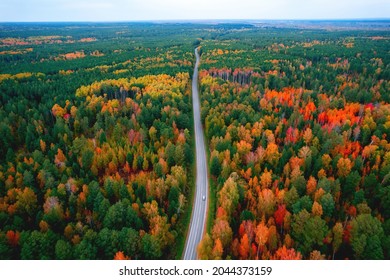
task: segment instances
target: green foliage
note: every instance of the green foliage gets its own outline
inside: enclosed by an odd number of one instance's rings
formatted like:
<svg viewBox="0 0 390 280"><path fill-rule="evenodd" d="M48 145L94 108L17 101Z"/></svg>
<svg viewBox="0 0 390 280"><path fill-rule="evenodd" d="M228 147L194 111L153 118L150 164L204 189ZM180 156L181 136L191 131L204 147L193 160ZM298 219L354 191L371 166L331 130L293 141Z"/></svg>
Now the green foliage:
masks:
<svg viewBox="0 0 390 280"><path fill-rule="evenodd" d="M369 214L362 214L352 221L351 244L357 259L383 259L383 251L380 241L383 237L384 232L380 222Z"/></svg>
<svg viewBox="0 0 390 280"><path fill-rule="evenodd" d="M245 232L257 249L256 253L247 254L249 258L273 258L277 250L287 244L308 259L312 250L318 250L329 259L335 252L337 257L368 259L389 258L389 163L388 147L390 131L388 107L389 102L390 58L388 50L388 31L345 28L341 31L281 28L260 28L247 24L201 24L97 23L92 27L88 24L71 23L54 25L41 24L2 26L13 45L5 44L1 38L0 76L0 259L111 259L119 250L132 259L175 258L178 237L186 235L181 213L188 210L188 197L192 187L193 144L190 88L195 46L200 46L202 58L199 80L201 94L201 116L210 150L210 174L214 176L215 192L209 196L218 198L218 205L210 210L218 222L212 238L206 239L201 258L210 258L217 237L227 230L229 234L222 258L240 258L239 246ZM338 223L346 224L343 239L333 245L331 229ZM276 228L274 214L278 208L283 209ZM255 234L270 241L258 246ZM20 237L8 235L8 230L20 232ZM254 234L252 229L263 223L259 232Z"/></svg>
<svg viewBox="0 0 390 280"><path fill-rule="evenodd" d="M120 201L110 207L103 221L103 226L110 229L114 229L119 230L125 227L130 227L134 228L138 230L142 228L142 220L138 217L136 212L131 207L127 201Z"/></svg>
<svg viewBox="0 0 390 280"><path fill-rule="evenodd" d="M73 253L71 244L68 242L60 239L60 240L57 241L55 247L55 259L60 260L69 260L73 259Z"/></svg>
<svg viewBox="0 0 390 280"><path fill-rule="evenodd" d="M210 164L210 171L213 176L218 177L220 175L221 171L221 165L219 161L218 157L214 156L215 157L212 157Z"/></svg>
<svg viewBox="0 0 390 280"><path fill-rule="evenodd" d="M311 218L310 215L305 209L299 213L293 216L292 235L297 242L298 242L297 246L298 250L302 252L302 254L306 255L312 250L319 247L319 246L323 245L323 241L328 231L328 229L324 220L317 216Z"/></svg>

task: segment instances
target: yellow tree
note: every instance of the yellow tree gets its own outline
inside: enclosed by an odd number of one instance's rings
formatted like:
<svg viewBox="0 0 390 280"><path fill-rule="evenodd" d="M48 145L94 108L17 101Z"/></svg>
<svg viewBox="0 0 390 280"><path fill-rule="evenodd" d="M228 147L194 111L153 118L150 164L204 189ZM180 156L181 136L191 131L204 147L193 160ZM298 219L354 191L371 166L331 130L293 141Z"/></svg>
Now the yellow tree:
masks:
<svg viewBox="0 0 390 280"><path fill-rule="evenodd" d="M348 158L340 158L337 163L338 172L338 176L342 177L346 177L350 173L352 166L351 160Z"/></svg>
<svg viewBox="0 0 390 280"><path fill-rule="evenodd" d="M269 235L269 231L268 227L264 224L264 221L263 221L256 227L255 234L255 239L258 245L257 254L257 258L258 260L260 249L261 251L266 243L267 243Z"/></svg>
<svg viewBox="0 0 390 280"><path fill-rule="evenodd" d="M200 259L205 260L210 259L212 258L213 242L211 238L207 232L199 244L197 248L197 252Z"/></svg>

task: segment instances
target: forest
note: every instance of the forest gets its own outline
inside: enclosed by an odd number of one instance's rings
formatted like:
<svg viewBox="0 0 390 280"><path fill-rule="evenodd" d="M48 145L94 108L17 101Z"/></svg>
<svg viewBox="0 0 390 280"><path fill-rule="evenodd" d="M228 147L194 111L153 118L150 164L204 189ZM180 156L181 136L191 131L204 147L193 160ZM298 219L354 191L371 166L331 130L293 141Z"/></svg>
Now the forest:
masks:
<svg viewBox="0 0 390 280"><path fill-rule="evenodd" d="M346 32L276 30L271 32L226 34L223 41L203 40L202 45L202 69L199 74L202 104L202 118L209 147L209 163L213 200L208 231L198 248L201 259L389 259L390 245L390 173L389 148L390 106L389 102L390 78L389 32L350 31Z"/></svg>
<svg viewBox="0 0 390 280"><path fill-rule="evenodd" d="M195 57L194 48L199 47L201 58L199 74L201 113L208 154L210 192L207 231L197 249L199 259L390 259L390 254L390 34L388 28L372 28L371 23L356 28L336 27L287 27L269 23L262 25L250 23L4 23L0 24L0 259L181 259L191 214L195 185L195 156L191 85Z"/></svg>

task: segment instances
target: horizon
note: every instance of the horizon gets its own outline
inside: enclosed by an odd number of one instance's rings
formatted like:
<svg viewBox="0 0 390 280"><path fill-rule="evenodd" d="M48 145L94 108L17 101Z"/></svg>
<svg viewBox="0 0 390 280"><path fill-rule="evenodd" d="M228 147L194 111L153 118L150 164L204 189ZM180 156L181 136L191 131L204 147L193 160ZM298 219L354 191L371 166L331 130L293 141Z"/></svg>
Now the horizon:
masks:
<svg viewBox="0 0 390 280"><path fill-rule="evenodd" d="M40 21L0 21L1 24L8 23L210 23L208 22L217 23L228 23L232 22L237 23L250 23L273 22L343 22L376 21L390 21L390 17L384 17L372 18L366 17L368 18L325 18L319 19L313 18L291 19L283 19L279 18L271 19L231 19L227 18L221 19L216 18L202 19L156 19L134 20L73 20L65 21L67 20L48 21L44 20Z"/></svg>

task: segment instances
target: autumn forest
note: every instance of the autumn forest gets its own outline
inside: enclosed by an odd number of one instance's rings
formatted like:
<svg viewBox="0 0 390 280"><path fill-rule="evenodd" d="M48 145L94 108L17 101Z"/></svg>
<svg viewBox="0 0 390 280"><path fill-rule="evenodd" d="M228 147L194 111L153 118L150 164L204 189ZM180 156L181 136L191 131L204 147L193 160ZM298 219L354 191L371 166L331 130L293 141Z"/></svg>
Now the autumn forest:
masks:
<svg viewBox="0 0 390 280"><path fill-rule="evenodd" d="M200 53L198 84L207 158L209 188L208 193L206 230L196 250L199 259L310 259L314 260L351 259L380 260L390 258L390 31L380 22L363 22L354 26L341 22L289 25L278 22L254 23L118 23L0 23L0 259L132 259L182 259L194 204L197 168L191 83L195 64L195 47Z"/></svg>

